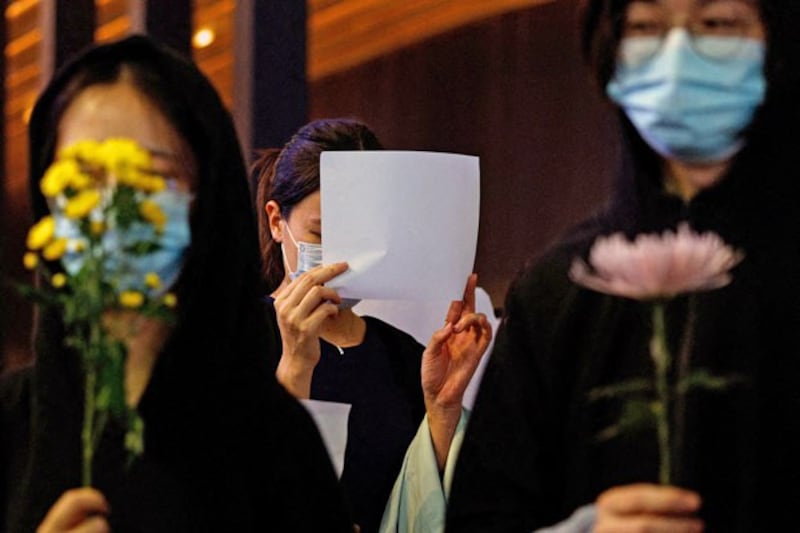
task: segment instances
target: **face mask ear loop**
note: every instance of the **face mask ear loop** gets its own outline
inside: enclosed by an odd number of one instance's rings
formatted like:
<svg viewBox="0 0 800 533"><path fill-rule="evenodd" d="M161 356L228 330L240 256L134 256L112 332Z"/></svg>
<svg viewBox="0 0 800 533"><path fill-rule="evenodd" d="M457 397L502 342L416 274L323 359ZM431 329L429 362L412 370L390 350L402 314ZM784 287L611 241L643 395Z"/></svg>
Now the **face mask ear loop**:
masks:
<svg viewBox="0 0 800 533"><path fill-rule="evenodd" d="M286 221L282 219L281 220L288 235L296 249L297 259L298 265L293 271L288 263L288 259L286 255L284 246L284 242L281 242L281 251L285 269L291 280L292 277L292 273L296 272L299 267L299 247Z"/></svg>

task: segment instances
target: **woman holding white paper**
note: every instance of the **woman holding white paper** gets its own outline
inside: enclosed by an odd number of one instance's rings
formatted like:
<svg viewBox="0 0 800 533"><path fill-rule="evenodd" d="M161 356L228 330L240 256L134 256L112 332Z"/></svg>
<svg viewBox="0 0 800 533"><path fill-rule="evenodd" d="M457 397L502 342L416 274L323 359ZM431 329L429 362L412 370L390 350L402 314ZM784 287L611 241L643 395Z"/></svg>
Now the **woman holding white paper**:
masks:
<svg viewBox="0 0 800 533"><path fill-rule="evenodd" d="M425 350L407 334L375 318L357 316L335 291L324 284L347 270L346 263L321 266L321 241L319 155L325 150L378 150L383 148L367 126L351 119L317 120L302 128L281 150L266 151L257 165L259 226L265 275L272 296L270 308L281 335L280 360L275 362L277 379L298 398L351 404L349 419L340 421L348 430L342 482L351 499L355 518L364 533L379 530L386 501L398 472L416 457L424 457L423 477L434 483L439 501L439 523L443 522L444 502L440 473L444 471L454 434L462 418L462 396L491 338L491 329L485 316L474 312L475 274L468 281L463 301L452 303L444 327L435 333ZM414 440L404 463L404 454ZM398 487L409 481L400 478Z"/></svg>

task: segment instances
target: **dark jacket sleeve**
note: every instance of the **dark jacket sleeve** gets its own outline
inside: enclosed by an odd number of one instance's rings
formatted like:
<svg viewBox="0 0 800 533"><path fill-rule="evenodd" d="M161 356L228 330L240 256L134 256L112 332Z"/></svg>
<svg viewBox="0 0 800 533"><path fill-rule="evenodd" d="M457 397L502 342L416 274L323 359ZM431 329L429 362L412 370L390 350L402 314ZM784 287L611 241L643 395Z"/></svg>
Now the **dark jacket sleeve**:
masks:
<svg viewBox="0 0 800 533"><path fill-rule="evenodd" d="M305 409L278 384L273 398L275 425L283 430L274 434L271 466L272 472L266 473L273 477L274 492L272 496L275 509L280 509L279 515L264 516L264 528L272 531L333 532L352 533L353 525L342 490L316 427Z"/></svg>
<svg viewBox="0 0 800 533"><path fill-rule="evenodd" d="M30 433L31 397L30 383L31 371L27 368L5 376L0 379L0 530L4 531L8 530L9 510L16 506L28 457Z"/></svg>
<svg viewBox="0 0 800 533"><path fill-rule="evenodd" d="M545 266L525 273L512 284L506 303L506 313L472 413L458 460L449 501L447 530L456 532L527 531L559 521L554 500L559 491L558 450L554 442L553 414L550 409L548 373L542 362L552 341L552 328L550 322L557 320L563 280L550 280L560 269Z"/></svg>

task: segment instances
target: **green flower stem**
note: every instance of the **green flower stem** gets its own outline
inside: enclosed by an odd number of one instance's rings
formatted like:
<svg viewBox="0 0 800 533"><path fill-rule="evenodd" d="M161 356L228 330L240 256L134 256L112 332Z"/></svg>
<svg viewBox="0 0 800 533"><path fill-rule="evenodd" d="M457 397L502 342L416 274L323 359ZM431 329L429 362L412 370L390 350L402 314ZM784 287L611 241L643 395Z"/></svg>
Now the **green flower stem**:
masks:
<svg viewBox="0 0 800 533"><path fill-rule="evenodd" d="M104 334L101 323L101 313L100 284L98 278L87 286L93 299L98 305L89 312L92 318L89 324L89 336L85 351L81 354L85 375L84 408L84 417L81 434L83 462L82 467L82 486L91 486L92 476L93 457L98 445L105 421L104 413L98 409L97 399L99 362L103 354L103 344Z"/></svg>
<svg viewBox="0 0 800 533"><path fill-rule="evenodd" d="M650 348L655 370L655 382L657 398L654 410L656 419L660 461L659 468L659 482L663 485L670 485L671 477L670 438L671 394L668 379L668 375L671 362L671 358L666 339L665 308L664 303L655 303L652 311L653 331Z"/></svg>
<svg viewBox="0 0 800 533"><path fill-rule="evenodd" d="M688 391L681 391L680 387L688 378L690 374L690 363L697 311L697 302L695 294L690 294L688 298L687 318L680 349L677 355L676 364L676 370L677 374L675 382L677 385L674 398L674 422L672 459L673 463L673 472L677 475L672 481L678 483L685 481L679 478L683 470L683 452L686 429L686 398Z"/></svg>
<svg viewBox="0 0 800 533"><path fill-rule="evenodd" d="M84 409L84 418L82 430L83 463L82 468L82 485L86 487L91 486L92 474L92 465L95 445L94 440L95 391L97 374L93 364L87 364L86 369Z"/></svg>

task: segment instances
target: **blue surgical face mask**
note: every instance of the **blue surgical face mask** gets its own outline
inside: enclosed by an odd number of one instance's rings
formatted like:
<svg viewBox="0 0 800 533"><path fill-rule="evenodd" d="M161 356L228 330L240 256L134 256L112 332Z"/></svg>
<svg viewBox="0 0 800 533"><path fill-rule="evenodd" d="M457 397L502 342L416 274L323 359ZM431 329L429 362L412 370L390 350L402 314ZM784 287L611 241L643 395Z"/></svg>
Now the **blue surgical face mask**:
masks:
<svg viewBox="0 0 800 533"><path fill-rule="evenodd" d="M102 239L102 247L105 253L104 265L107 272L118 281L117 290L146 290L144 280L147 273L156 273L161 281L160 288L148 291L153 296L161 295L174 285L180 275L191 239L189 220L189 213L192 196L188 192L173 190L165 190L152 195L150 199L158 205L167 217L167 221L162 231L157 233L151 224L135 223L122 235L113 227L108 228ZM56 222L56 236L69 239L68 251L61 259L65 271L72 275L77 274L85 263L85 253L75 250L86 249L86 243L79 230L77 223L54 210L54 218ZM138 242L154 242L158 248L153 252L142 255L133 255L121 252Z"/></svg>
<svg viewBox="0 0 800 533"><path fill-rule="evenodd" d="M653 37L633 37L622 40L616 74L607 87L608 96L621 107L637 130L650 147L663 157L687 163L714 163L727 160L743 147L741 134L751 121L757 107L763 102L766 91L766 81L763 73L765 46L761 41L742 37L697 37L705 49L736 49L736 55L722 59L708 59L694 50L688 30L680 28L671 30L655 55L639 60L653 48Z"/></svg>
<svg viewBox="0 0 800 533"><path fill-rule="evenodd" d="M283 243L281 243L281 249L283 256L285 267L291 280L296 279L299 275L312 269L322 264L322 248L321 244L310 243L302 241L297 241L294 237L287 223L284 222L284 226L289 237L297 251L297 267L294 271L289 266L287 257L283 248Z"/></svg>
<svg viewBox="0 0 800 533"><path fill-rule="evenodd" d="M281 242L281 249L283 256L285 267L291 280L296 279L299 275L312 269L322 264L322 245L301 241L297 241L294 237L287 223L284 222L284 226L290 239L295 246L297 251L297 270L291 271L283 246ZM356 299L344 298L339 305L339 309L348 309L354 307L361 299Z"/></svg>

